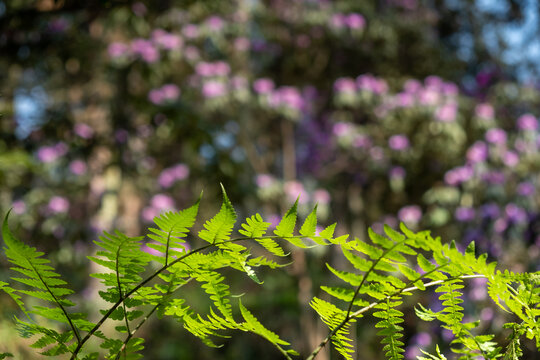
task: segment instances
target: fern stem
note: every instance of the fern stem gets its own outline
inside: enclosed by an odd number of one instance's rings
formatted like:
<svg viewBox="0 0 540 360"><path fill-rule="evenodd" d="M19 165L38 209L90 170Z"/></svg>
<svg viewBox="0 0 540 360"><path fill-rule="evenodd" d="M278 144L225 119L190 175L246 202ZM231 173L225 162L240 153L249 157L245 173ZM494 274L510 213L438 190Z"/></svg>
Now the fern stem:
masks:
<svg viewBox="0 0 540 360"><path fill-rule="evenodd" d="M360 290L367 279L370 273L374 270L377 265L384 257L398 246L402 244L408 240L406 239L400 242L396 242L391 248L385 250L377 260L373 262L371 266L366 272L363 277L361 282L356 289L356 290L350 302L348 307L346 316L344 321L348 321L350 313L351 313L354 302L359 293Z"/></svg>
<svg viewBox="0 0 540 360"><path fill-rule="evenodd" d="M69 316L68 312L65 308L57 298L44 280L41 275L30 261L26 260L30 265L39 278L42 283L53 298L55 302L59 307L62 311L75 335L76 336L78 345L81 344L81 338L77 328L76 327Z"/></svg>
<svg viewBox="0 0 540 360"><path fill-rule="evenodd" d="M77 358L77 354L81 351L82 347L90 338L103 324L110 316L126 299L160 274L175 264L196 253L201 252L209 248L218 246L224 244L241 241L252 240L252 237L239 237L218 243L208 244L192 251L176 259L167 265L163 266L147 278L142 281L132 289L124 294L119 299L102 317L95 325L85 336L82 340L79 340L76 348L71 356L70 360L74 360ZM278 239L299 238L308 238L305 236L290 236L286 237L280 236L267 236L262 238Z"/></svg>
<svg viewBox="0 0 540 360"><path fill-rule="evenodd" d="M116 265L115 263L116 270L116 275L118 290L120 300L121 299L123 295L122 294L122 289L121 285L119 268L120 258L119 260L121 246L119 246L116 252ZM123 309L124 313L124 317L126 325L126 329L128 333L130 333L130 329L129 322L127 316L127 311L126 307L125 302L122 302Z"/></svg>
<svg viewBox="0 0 540 360"><path fill-rule="evenodd" d="M354 318L359 316L373 308L377 305L384 301L402 293L417 290L420 288L416 286L411 286L413 287L404 288L397 291L380 300L374 302L368 305L363 308L356 311L349 315L333 330L329 334L311 353L306 360L313 360L324 347L341 328L346 325L347 322ZM478 275L464 275L457 277L434 281L424 284L425 288L434 286L449 281L457 279L488 278L484 275ZM421 279L415 279L409 283L413 283ZM422 277L426 276L424 274Z"/></svg>

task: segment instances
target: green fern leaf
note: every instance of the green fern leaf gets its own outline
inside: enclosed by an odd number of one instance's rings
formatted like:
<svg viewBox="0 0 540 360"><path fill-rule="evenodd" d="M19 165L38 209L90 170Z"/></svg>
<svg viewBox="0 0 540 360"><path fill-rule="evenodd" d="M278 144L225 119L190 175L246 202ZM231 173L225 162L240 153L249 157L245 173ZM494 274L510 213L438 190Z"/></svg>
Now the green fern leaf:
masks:
<svg viewBox="0 0 540 360"><path fill-rule="evenodd" d="M290 345L289 343L279 338L279 336L266 328L259 322L255 316L245 308L240 299L239 302L239 306L242 315L246 323L245 325L245 329L261 336L266 339L270 342L275 345Z"/></svg>
<svg viewBox="0 0 540 360"><path fill-rule="evenodd" d="M317 206L315 206L311 213L308 215L304 222L299 231L301 235L305 236L306 237L310 237L314 236L316 232L317 220L317 216L316 214L317 210Z"/></svg>
<svg viewBox="0 0 540 360"><path fill-rule="evenodd" d="M164 253L166 258L159 258L155 259L166 265L169 261L169 257L171 254L171 248L176 248L185 249L185 240L183 239L194 224L196 219L202 194L201 195L195 204L189 208L178 212L168 212L164 213L159 216L154 218L154 222L160 229L150 228L149 229L152 233L147 236L164 246L154 247L153 248Z"/></svg>
<svg viewBox="0 0 540 360"><path fill-rule="evenodd" d="M199 232L199 237L211 244L215 244L221 249L233 251L241 251L245 249L245 247L241 245L228 242L230 239L231 233L236 222L237 215L222 185L223 202L220 211L211 219L204 224L204 229Z"/></svg>

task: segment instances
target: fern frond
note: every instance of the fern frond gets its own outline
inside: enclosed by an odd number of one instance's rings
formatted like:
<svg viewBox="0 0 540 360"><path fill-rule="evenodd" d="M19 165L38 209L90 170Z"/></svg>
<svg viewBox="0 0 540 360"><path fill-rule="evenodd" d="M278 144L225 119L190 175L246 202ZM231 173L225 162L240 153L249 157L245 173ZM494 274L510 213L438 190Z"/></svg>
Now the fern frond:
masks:
<svg viewBox="0 0 540 360"><path fill-rule="evenodd" d="M328 302L318 298L314 297L310 303L310 305L317 313L321 319L329 328L332 334L331 340L337 351L347 360L352 360L353 358L351 354L354 352L352 341L350 337L350 326L357 320L353 317L347 321L347 312Z"/></svg>
<svg viewBox="0 0 540 360"><path fill-rule="evenodd" d="M55 272L55 269L49 265L50 261L42 257L44 254L18 240L11 232L8 225L9 211L3 222L2 229L2 235L5 246L5 253L12 265L11 269L20 273L24 277L12 277L13 280L33 288L33 290L18 290L18 292L52 303L57 311L53 313L44 311L41 309L49 309L36 306L30 311L37 315L46 317L56 321L67 323L75 335L78 341L81 340L78 329L73 321L72 316L82 317L82 314L70 315L65 308L75 305L64 297L71 294L73 290L66 288L67 283L61 279L59 274ZM20 300L13 290L8 290L8 294L20 305ZM61 339L61 335L56 338Z"/></svg>
<svg viewBox="0 0 540 360"><path fill-rule="evenodd" d="M155 246L155 244L148 244L148 246L164 253L164 258L159 257L154 259L165 265L169 263L172 249L183 249L185 252L185 237L194 224L196 219L202 194L194 205L184 210L177 212L168 212L164 213L159 216L154 218L154 222L160 229L150 228L148 230L152 233L147 236L163 246Z"/></svg>
<svg viewBox="0 0 540 360"><path fill-rule="evenodd" d="M222 185L223 202L219 212L211 219L205 222L204 227L199 233L199 237L211 244L213 244L222 249L236 252L244 250L244 246L227 241L230 240L231 233L236 222L237 215Z"/></svg>
<svg viewBox="0 0 540 360"><path fill-rule="evenodd" d="M394 308L402 304L398 296L391 300L387 297L385 302L382 302L374 307L381 310L374 312L373 316L382 319L374 327L383 329L379 331L376 334L384 337L381 343L384 344L383 351L385 351L386 358L390 360L398 360L404 358L403 352L406 351L403 349L404 343L399 339L403 336L402 332L404 328L398 324L404 322L403 318L404 314L400 311Z"/></svg>

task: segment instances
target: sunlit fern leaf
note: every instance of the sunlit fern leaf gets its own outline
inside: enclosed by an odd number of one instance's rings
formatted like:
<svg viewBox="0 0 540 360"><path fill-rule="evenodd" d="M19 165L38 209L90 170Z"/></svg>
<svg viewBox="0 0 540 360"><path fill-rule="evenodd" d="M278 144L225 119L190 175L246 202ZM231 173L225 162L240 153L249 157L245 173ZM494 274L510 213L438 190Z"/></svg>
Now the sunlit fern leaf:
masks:
<svg viewBox="0 0 540 360"><path fill-rule="evenodd" d="M294 236L294 231L296 226L297 214L298 202L298 198L293 205L286 213L281 220L274 231L274 234L288 241L292 244L298 247L303 248L309 247L303 242L299 236Z"/></svg>
<svg viewBox="0 0 540 360"><path fill-rule="evenodd" d="M328 326L331 331L335 330L335 334L333 335L331 340L337 351L347 360L353 360L352 354L354 351L352 344L352 339L350 338L349 329L352 324L356 321L356 318L349 319L348 322L344 322L347 312L328 302L318 298L314 297L310 303L310 306L316 311L323 322ZM338 329L339 325L342 328Z"/></svg>
<svg viewBox="0 0 540 360"><path fill-rule="evenodd" d="M150 228L149 229L152 233L147 236L156 241L164 246L162 251L165 255L165 257L156 259L159 261L166 264L170 261L171 249L176 248L185 249L184 243L185 243L184 237L186 236L194 224L197 216L201 198L200 196L196 203L192 206L184 210L177 212L168 212L164 213L159 216L154 218L154 222L160 229Z"/></svg>
<svg viewBox="0 0 540 360"><path fill-rule="evenodd" d="M32 296L50 303L55 307L55 312L41 310L50 308L34 306L29 312L57 321L68 323L79 339L78 330L66 308L75 304L63 297L74 293L71 289L66 288L67 283L61 279L59 274L55 272L55 269L49 265L50 261L41 257L45 254L19 241L11 232L8 225L9 211L4 220L2 227L2 235L5 246L5 253L12 265L11 269L23 275L23 277L12 277L12 279L28 286L33 290L17 290L17 292ZM19 304L18 296L13 290L8 290L8 294ZM59 334L56 340L61 339Z"/></svg>
<svg viewBox="0 0 540 360"><path fill-rule="evenodd" d="M204 227L199 233L199 237L211 244L214 244L222 249L232 251L241 251L246 248L241 245L229 242L232 231L236 221L237 215L222 185L223 202L219 212L211 219L205 222Z"/></svg>
<svg viewBox="0 0 540 360"><path fill-rule="evenodd" d="M239 299L239 306L242 315L245 321L244 329L259 335L266 339L270 342L275 345L290 345L289 343L281 339L278 335L264 327L252 313L248 311Z"/></svg>
<svg viewBox="0 0 540 360"><path fill-rule="evenodd" d="M299 231L300 234L306 237L310 237L315 235L316 231L317 221L317 206L315 206L311 213L308 215L301 227Z"/></svg>
<svg viewBox="0 0 540 360"><path fill-rule="evenodd" d="M222 315L228 319L233 319L231 306L229 296L230 296L229 285L224 283L225 277L214 271L208 271L194 275L196 280L202 283L202 287L208 295Z"/></svg>
<svg viewBox="0 0 540 360"><path fill-rule="evenodd" d="M383 336L381 343L384 345L383 350L387 360L398 360L404 358L403 354L404 350L404 343L400 339L402 336L403 327L398 325L404 321L404 313L394 308L403 303L398 299L394 299L386 298L386 302L382 302L374 307L380 310L375 312L374 311L373 316L381 319L375 326L377 328L382 328L382 330L378 331L376 335Z"/></svg>

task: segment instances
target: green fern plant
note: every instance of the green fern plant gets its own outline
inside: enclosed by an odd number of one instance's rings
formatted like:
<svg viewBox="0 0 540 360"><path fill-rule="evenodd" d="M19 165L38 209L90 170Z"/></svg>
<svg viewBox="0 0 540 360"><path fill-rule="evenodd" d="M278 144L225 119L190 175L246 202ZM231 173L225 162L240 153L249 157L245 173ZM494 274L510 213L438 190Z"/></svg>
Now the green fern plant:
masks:
<svg viewBox="0 0 540 360"><path fill-rule="evenodd" d="M89 321L87 315L69 310L75 305L69 298L72 292L39 251L22 243L9 231L7 214L2 227L5 253L14 274L10 283L0 281L0 289L7 293L19 307L26 318L13 317L20 335L34 341L31 346L47 356L62 356L72 359L138 359L145 342L136 333L150 316L173 317L189 332L208 346L220 346L216 339L227 337L233 330L254 333L274 345L283 358L291 360L300 356L287 341L263 325L251 311L238 299L233 298L223 270L234 269L258 284L262 284L256 270L261 267L276 269L283 267L277 260L288 256L283 245L304 249L316 246L333 246L339 249L350 266L341 270L328 263L327 268L343 284L338 286L320 286L326 297L314 297L310 305L328 328L328 334L305 359L315 359L323 347L332 345L346 359L353 359L354 343L350 330L353 324L372 311L381 341L381 348L388 360L403 359L404 345L402 338L404 315L400 308L405 298L413 293L433 289L439 293L443 308L437 312L418 304L415 309L418 317L425 321L436 321L453 333L452 349L460 359L471 359L479 356L485 359L518 359L521 354L520 341L524 336L535 341L540 350L540 273L514 273L497 270L494 262L488 263L486 254L477 256L472 242L463 253L458 250L455 243L445 244L425 231L414 233L401 224L400 233L385 225L383 235L368 229L369 242L357 238L350 240L348 235L334 237L335 223L317 234L316 207L306 218L296 233L298 200L285 214L271 235L267 233L270 225L258 214L251 215L241 224L236 237L232 236L237 214L223 189L223 203L218 213L206 221L198 235L207 245L189 251L184 245L197 219L200 198L193 206L182 211L164 213L154 219L155 227L150 228L148 247L157 251L160 255L151 255L141 249L143 237L129 237L119 232L104 233L95 244L101 249L88 259L105 269L91 276L100 279L103 286L98 295L110 305L100 310L101 318L96 322ZM493 335L476 333L477 322L463 322L463 283L472 278L487 278L489 296L501 310L514 314L517 321L504 325L512 332L506 344L496 344ZM199 284L212 304L203 312L191 307L181 288L189 283ZM116 337L106 336L102 331L104 322L115 322ZM425 353L421 359L445 359L437 347L436 354ZM103 351L97 352L88 350L91 339L99 342ZM52 328L42 325L41 318L58 322L59 326ZM253 256L253 245L259 245L266 255ZM42 303L28 307L27 297L36 298ZM9 353L1 353L0 359L14 356Z"/></svg>

